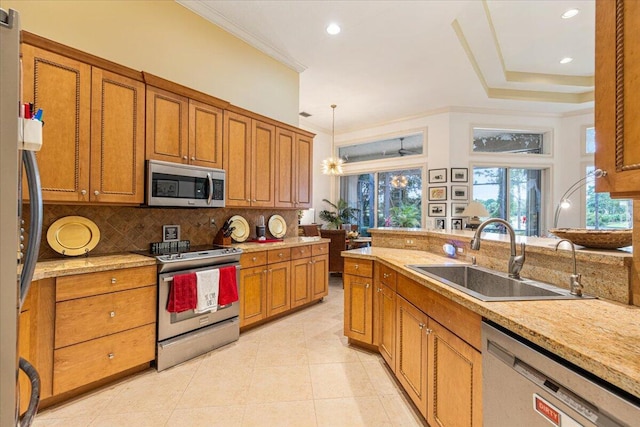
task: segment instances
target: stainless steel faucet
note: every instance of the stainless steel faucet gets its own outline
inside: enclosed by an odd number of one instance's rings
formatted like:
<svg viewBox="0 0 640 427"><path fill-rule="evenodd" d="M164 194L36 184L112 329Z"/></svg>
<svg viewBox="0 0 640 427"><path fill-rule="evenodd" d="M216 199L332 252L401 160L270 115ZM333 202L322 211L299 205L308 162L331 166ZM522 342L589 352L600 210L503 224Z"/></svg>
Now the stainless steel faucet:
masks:
<svg viewBox="0 0 640 427"><path fill-rule="evenodd" d="M581 274L577 274L576 257L575 246L573 242L567 239L562 239L556 243L555 247L555 251L557 251L560 244L564 242L568 242L571 245L573 261L573 273L570 277L570 294L577 296L582 296L583 286L581 282Z"/></svg>
<svg viewBox="0 0 640 427"><path fill-rule="evenodd" d="M520 279L520 273L525 261L525 244L521 242L521 255L517 255L516 244L516 238L514 229L508 222L500 218L491 218L481 223L476 230L473 238L471 241L471 249L478 250L480 249L481 238L480 237L483 230L489 224L496 222L505 226L509 234L510 240L510 250L511 252L508 264L508 271L509 277L516 279Z"/></svg>

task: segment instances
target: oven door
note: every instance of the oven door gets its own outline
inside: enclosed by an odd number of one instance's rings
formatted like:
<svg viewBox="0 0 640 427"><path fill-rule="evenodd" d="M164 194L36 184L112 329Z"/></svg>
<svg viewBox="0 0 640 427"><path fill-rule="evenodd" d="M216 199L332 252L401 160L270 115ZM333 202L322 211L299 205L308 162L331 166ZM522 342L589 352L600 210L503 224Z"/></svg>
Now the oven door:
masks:
<svg viewBox="0 0 640 427"><path fill-rule="evenodd" d="M171 284L172 286L173 276L193 272L217 269L230 266L236 266L236 281L239 287L239 273L240 267L239 263L229 263L194 269L176 271L159 275L158 286L158 341L162 341L204 327L229 319L239 316L239 301L227 305L221 306L214 312L196 313L192 310L176 313L171 313L166 310Z"/></svg>

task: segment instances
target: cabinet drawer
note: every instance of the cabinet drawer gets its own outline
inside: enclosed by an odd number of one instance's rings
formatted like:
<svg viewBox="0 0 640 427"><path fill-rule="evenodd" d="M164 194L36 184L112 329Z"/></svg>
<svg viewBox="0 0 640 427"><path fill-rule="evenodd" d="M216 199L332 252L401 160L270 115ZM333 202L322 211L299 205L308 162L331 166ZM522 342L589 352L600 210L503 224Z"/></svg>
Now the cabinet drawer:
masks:
<svg viewBox="0 0 640 427"><path fill-rule="evenodd" d="M378 277L377 278L379 283L386 286L396 292L396 287L397 275L396 271L387 266L383 265L384 264L377 263L377 273Z"/></svg>
<svg viewBox="0 0 640 427"><path fill-rule="evenodd" d="M53 386L53 394L59 394L90 383L153 360L155 356L155 323L60 349L54 351Z"/></svg>
<svg viewBox="0 0 640 427"><path fill-rule="evenodd" d="M56 304L55 325L55 348L65 347L70 345L119 332L146 324L155 323L156 317L156 285L143 288L60 302Z"/></svg>
<svg viewBox="0 0 640 427"><path fill-rule="evenodd" d="M345 258L344 263L344 273L364 277L372 277L373 269L371 260L366 260L350 258Z"/></svg>
<svg viewBox="0 0 640 427"><path fill-rule="evenodd" d="M303 246L300 246L291 248L291 258L292 260L311 257L312 253L312 251L311 246L307 245Z"/></svg>
<svg viewBox="0 0 640 427"><path fill-rule="evenodd" d="M261 251L259 252L255 252L245 253L241 255L240 262L242 268L249 268L266 264L267 260L267 255L266 251Z"/></svg>
<svg viewBox="0 0 640 427"><path fill-rule="evenodd" d="M291 248L285 248L279 249L269 250L267 258L268 263L274 263L291 260Z"/></svg>
<svg viewBox="0 0 640 427"><path fill-rule="evenodd" d="M59 277L56 280L56 301L58 302L76 298L80 298L124 290L156 285L157 281L157 272L155 264L154 266L148 266L115 270L101 272Z"/></svg>
<svg viewBox="0 0 640 427"><path fill-rule="evenodd" d="M321 255L325 255L329 253L328 244L329 243L322 243L324 244L320 244L312 245L312 255L314 256Z"/></svg>

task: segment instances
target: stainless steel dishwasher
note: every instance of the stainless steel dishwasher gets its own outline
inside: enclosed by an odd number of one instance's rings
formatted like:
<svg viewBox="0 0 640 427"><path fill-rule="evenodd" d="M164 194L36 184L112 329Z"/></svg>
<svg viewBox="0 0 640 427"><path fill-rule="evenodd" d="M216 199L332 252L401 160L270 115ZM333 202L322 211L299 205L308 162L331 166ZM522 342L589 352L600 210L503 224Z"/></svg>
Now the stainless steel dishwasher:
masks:
<svg viewBox="0 0 640 427"><path fill-rule="evenodd" d="M483 422L485 427L508 427L521 426L532 427L552 425L566 427L591 426L640 426L640 402L637 396L630 395L590 375L535 346L524 339L497 326L484 322L482 326L483 351Z"/></svg>

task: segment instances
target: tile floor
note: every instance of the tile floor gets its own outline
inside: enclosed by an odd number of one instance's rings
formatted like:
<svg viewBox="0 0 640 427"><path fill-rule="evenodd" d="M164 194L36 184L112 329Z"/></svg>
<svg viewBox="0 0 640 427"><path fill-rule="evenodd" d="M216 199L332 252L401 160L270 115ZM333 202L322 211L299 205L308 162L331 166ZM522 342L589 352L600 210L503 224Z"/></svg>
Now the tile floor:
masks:
<svg viewBox="0 0 640 427"><path fill-rule="evenodd" d="M329 295L320 303L299 312L241 334L239 341L159 373L152 369L58 406L44 410L37 415L34 426L63 426L68 427L93 426L186 426L190 427L241 426L332 426L426 426L395 381L380 356L349 346L343 334L343 292L341 278L331 277Z"/></svg>

